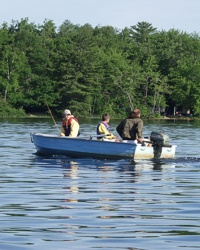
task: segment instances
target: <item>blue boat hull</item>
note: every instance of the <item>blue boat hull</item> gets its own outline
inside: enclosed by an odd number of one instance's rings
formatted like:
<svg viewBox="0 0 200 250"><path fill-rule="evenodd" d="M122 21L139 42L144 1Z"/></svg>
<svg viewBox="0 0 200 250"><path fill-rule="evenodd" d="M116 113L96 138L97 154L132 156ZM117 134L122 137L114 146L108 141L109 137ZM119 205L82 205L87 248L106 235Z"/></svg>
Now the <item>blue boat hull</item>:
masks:
<svg viewBox="0 0 200 250"><path fill-rule="evenodd" d="M138 144L128 142L124 143L125 142L100 141L96 140L81 138L61 137L54 135L41 134L37 133L32 133L31 136L32 141L34 144L38 154L43 155L64 155L70 157L87 157L109 159L150 159L154 158L154 153L152 147L145 147ZM171 146L169 147L163 147L162 150L161 158L175 158L175 150L176 146Z"/></svg>

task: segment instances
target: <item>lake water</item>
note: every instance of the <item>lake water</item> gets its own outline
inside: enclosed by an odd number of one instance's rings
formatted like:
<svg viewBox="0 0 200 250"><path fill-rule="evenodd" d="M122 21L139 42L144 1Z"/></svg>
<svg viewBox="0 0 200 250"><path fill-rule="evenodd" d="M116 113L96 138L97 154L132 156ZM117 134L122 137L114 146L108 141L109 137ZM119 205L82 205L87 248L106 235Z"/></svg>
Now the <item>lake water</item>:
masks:
<svg viewBox="0 0 200 250"><path fill-rule="evenodd" d="M171 143L178 145L175 159L163 160L159 162L119 160L120 161L58 157L40 157L35 154L36 150L30 139L30 132L59 133L50 119L33 119L19 120L0 119L0 246L1 250L41 249L50 250L78 249L82 250L89 249L113 250L172 249L200 249L200 121L181 121L169 120L145 121L144 136L148 136L152 131L161 129L171 137ZM95 134L97 121L83 120L81 124L81 132L88 135ZM111 121L111 129L116 127L118 121Z"/></svg>

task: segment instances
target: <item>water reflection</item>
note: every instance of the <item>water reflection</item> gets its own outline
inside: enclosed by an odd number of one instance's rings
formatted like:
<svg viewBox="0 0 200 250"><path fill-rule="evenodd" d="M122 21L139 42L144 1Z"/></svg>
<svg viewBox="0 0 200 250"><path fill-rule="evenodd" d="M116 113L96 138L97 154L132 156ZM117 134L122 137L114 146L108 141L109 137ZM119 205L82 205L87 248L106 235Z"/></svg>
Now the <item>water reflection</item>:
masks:
<svg viewBox="0 0 200 250"><path fill-rule="evenodd" d="M145 128L147 132L156 129L159 125L170 134L172 139L176 141L178 145L177 158L168 160L152 161L133 161L125 160L115 161L59 157L40 157L34 154L35 150L29 136L30 132L37 131L48 133L53 133L53 126L47 121L33 122L32 120L28 122L5 121L0 128L1 145L0 158L0 194L1 202L0 207L1 217L0 240L0 249L10 250L23 249L32 249L36 250L44 248L50 250L75 249L100 249L104 250L119 249L129 250L134 249L198 249L200 244L200 221L199 217L200 195L199 175L200 171L200 149L192 144L198 145L200 141L199 136L199 124L168 122L150 122ZM84 131L89 134L88 127L95 128L96 123L83 126ZM191 134L192 141L185 138L182 134Z"/></svg>
<svg viewBox="0 0 200 250"><path fill-rule="evenodd" d="M89 158L70 158L63 156L59 156L45 157L34 155L36 156L32 159L35 165L49 168L56 167L61 167L66 169L70 169L70 171L69 175L73 178L77 178L78 174L78 169L79 167L83 167L87 169L95 169L98 171L106 172L109 171L114 171L112 170L123 172L129 172L133 171L133 172L140 168L150 168L153 170L161 170L166 166L171 166L175 164L175 160L174 159L170 162L171 161L165 159L147 160L117 160L119 161L113 160L101 160Z"/></svg>
<svg viewBox="0 0 200 250"><path fill-rule="evenodd" d="M63 175L65 176L63 177L71 179L67 187L64 187L64 189L68 189L70 194L71 194L73 198L70 198L64 201L68 202L78 202L78 199L75 198L75 195L79 193L79 186L77 181L73 181L73 180L77 180L79 179L78 174L78 169L77 162L71 161L68 162L67 167L66 166L65 161L61 160L61 166L67 168L68 170L66 174Z"/></svg>

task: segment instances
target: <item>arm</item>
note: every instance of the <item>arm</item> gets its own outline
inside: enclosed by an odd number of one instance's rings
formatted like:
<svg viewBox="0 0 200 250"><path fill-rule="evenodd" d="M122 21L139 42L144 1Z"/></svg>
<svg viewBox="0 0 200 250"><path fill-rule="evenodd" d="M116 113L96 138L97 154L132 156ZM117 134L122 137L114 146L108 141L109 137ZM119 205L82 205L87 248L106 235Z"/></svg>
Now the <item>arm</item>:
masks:
<svg viewBox="0 0 200 250"><path fill-rule="evenodd" d="M116 130L122 139L123 136L123 131L124 127L123 129L124 125L123 127L124 121L125 120L121 121L117 127L116 126Z"/></svg>
<svg viewBox="0 0 200 250"><path fill-rule="evenodd" d="M65 130L63 125L64 125L62 121L62 130L60 134L60 136L65 136Z"/></svg>
<svg viewBox="0 0 200 250"><path fill-rule="evenodd" d="M138 141L140 141L141 143L142 139L142 132L143 126L143 122L141 119L138 123L138 125L137 129L138 127L137 131L138 129L137 133Z"/></svg>
<svg viewBox="0 0 200 250"><path fill-rule="evenodd" d="M69 137L77 137L78 135L79 128L79 124L73 119L71 121L71 128L70 132Z"/></svg>

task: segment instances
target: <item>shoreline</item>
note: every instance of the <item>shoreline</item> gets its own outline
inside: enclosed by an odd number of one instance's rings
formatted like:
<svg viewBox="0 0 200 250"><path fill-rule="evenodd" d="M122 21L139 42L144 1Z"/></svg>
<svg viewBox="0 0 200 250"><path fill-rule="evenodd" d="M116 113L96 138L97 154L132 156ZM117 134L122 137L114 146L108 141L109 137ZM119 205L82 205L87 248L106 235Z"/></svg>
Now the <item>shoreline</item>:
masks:
<svg viewBox="0 0 200 250"><path fill-rule="evenodd" d="M140 117L144 120L200 120L200 117L196 117L178 116L163 116L161 117ZM23 116L0 116L0 119L8 119L12 118L23 119L52 119L52 117L49 115L37 115L29 114L31 115ZM78 119L97 119L101 118L98 116L94 116L96 117L78 117ZM124 117L118 118L113 117L112 120L119 120L124 119ZM53 118L59 119L61 118L59 117L55 117Z"/></svg>

